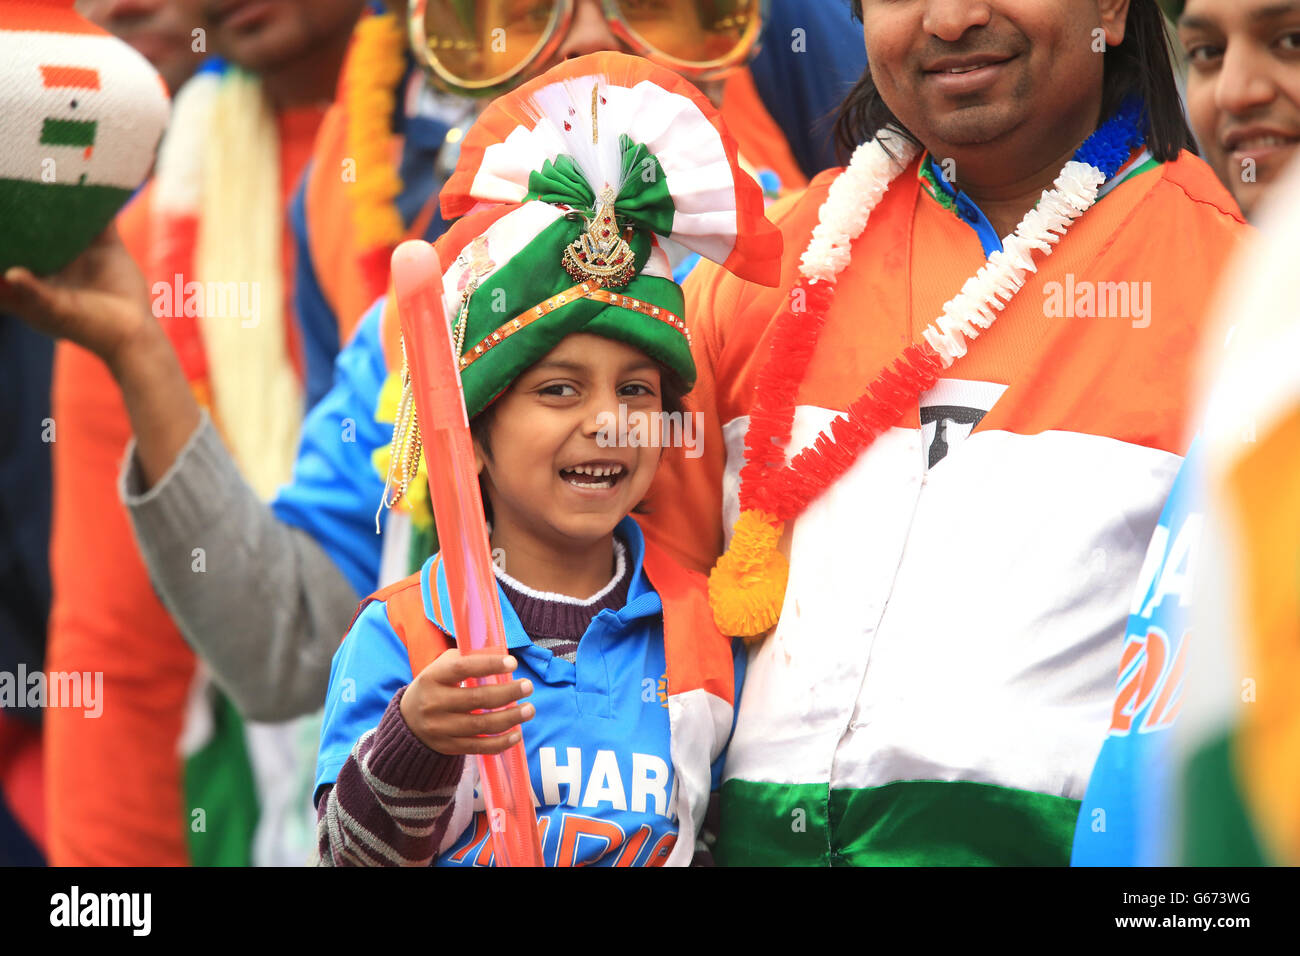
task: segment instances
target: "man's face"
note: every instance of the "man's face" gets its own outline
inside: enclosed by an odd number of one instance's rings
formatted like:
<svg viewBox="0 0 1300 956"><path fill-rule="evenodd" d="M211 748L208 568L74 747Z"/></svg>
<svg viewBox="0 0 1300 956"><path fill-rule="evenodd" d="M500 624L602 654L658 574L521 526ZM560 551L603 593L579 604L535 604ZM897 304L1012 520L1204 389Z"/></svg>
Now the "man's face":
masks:
<svg viewBox="0 0 1300 956"><path fill-rule="evenodd" d="M1123 38L1129 0L863 0L863 17L867 56L878 91L899 120L933 152L945 156L960 155L963 148L1003 143L1010 147L1042 139L1044 131L1095 123L1100 106L1105 43L1118 44Z"/></svg>
<svg viewBox="0 0 1300 956"><path fill-rule="evenodd" d="M1217 174L1234 194L1246 215L1250 216L1269 187L1296 156L1300 138L1300 0L1189 0L1179 24L1179 39L1190 63L1187 87L1188 111L1192 126Z"/></svg>
<svg viewBox="0 0 1300 956"><path fill-rule="evenodd" d="M570 57L605 51L620 51L629 52L612 33L599 0L577 0L571 25L556 57L560 60Z"/></svg>
<svg viewBox="0 0 1300 956"><path fill-rule="evenodd" d="M561 45L552 59L531 72L537 76L562 60L592 53L608 51L635 53L611 31L600 0L576 0L573 20ZM673 20L683 28L689 23L693 29L701 30L700 13L695 4L677 1L669 3L658 0L658 6L670 13ZM707 81L695 81L695 85L718 106L721 102L722 82L717 80ZM640 27L651 42L655 42L655 33L643 23Z"/></svg>
<svg viewBox="0 0 1300 956"><path fill-rule="evenodd" d="M249 71L260 72L298 58L321 42L331 42L341 34L350 31L364 5L363 0L204 0L204 9L212 31L211 48Z"/></svg>
<svg viewBox="0 0 1300 956"><path fill-rule="evenodd" d="M118 37L134 48L159 71L173 94L194 71L204 54L201 49L195 50L193 31L204 26L201 11L201 0L77 0L75 7L87 19Z"/></svg>

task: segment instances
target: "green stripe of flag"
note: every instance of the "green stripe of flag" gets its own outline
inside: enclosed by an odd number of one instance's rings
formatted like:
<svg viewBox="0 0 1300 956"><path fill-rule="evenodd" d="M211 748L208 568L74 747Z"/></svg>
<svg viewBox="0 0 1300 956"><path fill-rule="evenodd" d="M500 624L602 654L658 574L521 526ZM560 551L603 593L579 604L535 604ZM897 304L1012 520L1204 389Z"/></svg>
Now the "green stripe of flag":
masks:
<svg viewBox="0 0 1300 956"><path fill-rule="evenodd" d="M80 181L70 171L67 182L0 178L0 210L23 210L23 216L8 215L0 232L0 270L13 265L23 265L40 275L46 275L62 268L86 247L101 231L131 195L132 189Z"/></svg>
<svg viewBox="0 0 1300 956"><path fill-rule="evenodd" d="M785 785L757 783L734 779L725 782L722 788L720 831L714 859L723 866L827 866L831 860L828 839L829 805L829 787L824 784Z"/></svg>
<svg viewBox="0 0 1300 956"><path fill-rule="evenodd" d="M1182 770L1182 809L1183 853L1179 865L1190 866L1232 867L1269 865L1256 834L1239 782L1233 734L1221 731L1200 742L1200 747L1190 754Z"/></svg>
<svg viewBox="0 0 1300 956"><path fill-rule="evenodd" d="M1028 791L963 781L901 781L876 788L831 791L832 829L837 835L838 862L850 865L954 866L1068 865L1080 801Z"/></svg>
<svg viewBox="0 0 1300 956"><path fill-rule="evenodd" d="M90 147L94 145L97 125L96 121L88 121L45 118L40 141L44 145Z"/></svg>
<svg viewBox="0 0 1300 956"><path fill-rule="evenodd" d="M253 844L260 810L255 778L246 742L244 724L233 704L223 694L217 693L213 706L213 733L200 749L185 758L183 768L183 786L188 815L184 821L192 865L203 867L228 866L251 867Z"/></svg>
<svg viewBox="0 0 1300 956"><path fill-rule="evenodd" d="M729 780L723 786L721 831L716 856L723 865L887 866L1068 865L1080 800L963 781L901 781L874 788L830 790L826 785L781 785Z"/></svg>

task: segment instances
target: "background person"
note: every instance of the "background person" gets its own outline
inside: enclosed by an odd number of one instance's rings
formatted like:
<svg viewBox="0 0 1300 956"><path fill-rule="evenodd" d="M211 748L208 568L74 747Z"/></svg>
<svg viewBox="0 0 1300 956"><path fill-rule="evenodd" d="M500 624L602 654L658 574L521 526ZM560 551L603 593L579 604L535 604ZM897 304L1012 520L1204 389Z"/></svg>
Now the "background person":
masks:
<svg viewBox="0 0 1300 956"><path fill-rule="evenodd" d="M1249 709L1239 709L1219 676L1253 673L1247 660L1267 661L1277 653L1269 627L1244 610L1254 603L1275 607L1288 600L1286 590L1259 573L1259 555L1276 548L1250 519L1242 530L1250 543L1228 547L1220 543L1226 526L1242 521L1241 480L1208 477L1232 464L1259 482L1257 401L1287 386L1284 378L1265 375L1257 385L1247 385L1242 371L1288 333L1285 312L1265 293L1249 286L1277 267L1263 240L1256 238L1219 295L1220 330L1208 340L1209 363L1232 385L1236 410L1197 418L1192 427L1201 432L1178 475L1144 560L1123 645L1110 726L1081 807L1072 854L1073 865L1243 865L1295 857L1286 814L1273 807L1258 815L1261 788L1270 804L1289 791L1292 761L1277 758L1274 741ZM1262 0L1192 0L1176 7L1179 40L1188 66L1188 106L1193 129L1223 182L1253 219L1266 213L1286 162L1295 163L1295 143L1300 141L1300 4L1280 5ZM1252 346L1235 346L1232 324L1248 320L1256 329ZM1235 595L1219 581L1238 572L1248 576L1250 590ZM1268 437L1273 454L1289 454L1285 427ZM1258 769L1264 752L1282 785L1266 784ZM1201 711L1183 732L1178 716L1187 705ZM1193 635L1193 623L1215 619L1213 629ZM1254 755L1251 768L1241 772L1243 749ZM1244 263L1259 257L1269 264L1249 269ZM1272 706L1281 727L1290 719ZM1203 609L1201 595L1213 595Z"/></svg>
<svg viewBox="0 0 1300 956"><path fill-rule="evenodd" d="M45 743L50 861L56 865L161 864L250 861L259 814L268 821L295 803L302 818L309 810L309 782L296 794L283 792L293 748L284 730L247 733L230 703L211 689L151 585L117 496L116 478L139 396L122 397L113 376L168 374L184 399L151 405L153 436L160 441L188 433L198 421L198 402L213 408L242 471L264 496L288 473L302 412L300 345L291 305L292 246L285 225L285 206L309 154L360 6L359 0L281 0L253 7L205 4L210 45L248 73L220 63L195 77L180 94L153 181L119 219L125 246L106 240L97 247L95 266L109 288L151 309L109 333L59 345L54 378L54 515L51 557L54 586L47 665L54 670L103 672L109 705L97 720L67 709L49 712ZM208 290L230 283L257 297L258 313L186 314L184 293L158 300L156 282L171 292L177 274L183 288L193 281L206 302ZM9 290L21 310L26 295L19 284ZM310 847L310 820L298 839Z"/></svg>
<svg viewBox="0 0 1300 956"><path fill-rule="evenodd" d="M1187 0L1178 19L1178 37L1188 63L1187 94L1188 116L1210 163L1249 219L1295 158L1300 144L1300 3L1257 0Z"/></svg>
<svg viewBox="0 0 1300 956"><path fill-rule="evenodd" d="M202 0L76 0L76 9L88 19L122 39L149 60L163 78L172 95L191 77L207 54L207 41Z"/></svg>
<svg viewBox="0 0 1300 956"><path fill-rule="evenodd" d="M149 173L168 113L167 95L155 70L139 54L74 11L72 0L5 0L0 3L0 215L0 272L18 264L44 273L58 270L87 248ZM49 411L53 344L11 315L0 313L0 380L7 386L0 402L0 651L0 826L0 862L30 864L41 862L45 836L40 700L29 698L33 676L44 670L50 591L49 557L51 452L59 430Z"/></svg>

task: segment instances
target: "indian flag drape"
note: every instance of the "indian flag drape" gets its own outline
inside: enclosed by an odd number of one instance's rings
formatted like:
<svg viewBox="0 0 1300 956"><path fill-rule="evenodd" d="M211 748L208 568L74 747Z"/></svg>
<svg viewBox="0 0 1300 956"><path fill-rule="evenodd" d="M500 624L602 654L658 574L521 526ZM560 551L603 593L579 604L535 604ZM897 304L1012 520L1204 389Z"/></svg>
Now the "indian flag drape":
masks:
<svg viewBox="0 0 1300 956"><path fill-rule="evenodd" d="M1243 252L1220 297L1221 326L1211 342L1207 371L1213 381L1205 424L1207 442L1207 535L1194 610L1196 622L1183 706L1177 725L1180 757L1177 815L1182 841L1178 862L1194 865L1300 864L1300 363L1300 312L1294 297L1294 256L1300 237L1300 166L1275 188L1260 233Z"/></svg>

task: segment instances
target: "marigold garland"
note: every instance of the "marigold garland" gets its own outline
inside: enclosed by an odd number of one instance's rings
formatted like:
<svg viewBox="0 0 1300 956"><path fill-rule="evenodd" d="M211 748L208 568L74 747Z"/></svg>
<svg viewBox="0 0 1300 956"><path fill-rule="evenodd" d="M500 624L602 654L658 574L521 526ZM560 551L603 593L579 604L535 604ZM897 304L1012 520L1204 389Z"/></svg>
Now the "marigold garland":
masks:
<svg viewBox="0 0 1300 956"><path fill-rule="evenodd" d="M894 426L949 366L967 351L967 342L989 328L1025 282L1026 274L1037 270L1032 251L1049 255L1070 224L1095 203L1101 186L1112 178L1143 137L1146 111L1139 100L1131 99L1084 143L1036 207L1028 212L1015 231L922 334L923 342L906 348L831 425L787 465L784 454L791 437L798 393L826 320L836 278L849 262L851 244L865 229L870 216L895 178L915 159L918 148L892 140L888 132L858 148L846 170L831 185L800 267L801 277L791 295L791 306L778 318L769 356L757 379L757 399L751 411L739 497L742 510L729 547L709 576L709 597L719 629L751 641L763 638L777 623L788 578L788 562L777 548L784 527L845 473L878 435Z"/></svg>
<svg viewBox="0 0 1300 956"><path fill-rule="evenodd" d="M773 341L788 343L782 362L768 361L762 369L757 380L758 399L751 413L750 425L746 438L746 462L741 471L740 505L744 510L762 506L769 511L777 510L765 498L767 487L762 478L770 470L780 467L784 460L784 449L790 438L797 392L804 378L833 297L833 283L801 279L791 295L791 305L778 321Z"/></svg>
<svg viewBox="0 0 1300 956"><path fill-rule="evenodd" d="M774 515L756 510L742 511L735 528L731 545L712 571L709 580L710 601L716 618L735 622L741 633L760 633L772 627L771 608L779 606L785 591L789 572L788 562L777 548L784 526Z"/></svg>
<svg viewBox="0 0 1300 956"><path fill-rule="evenodd" d="M826 488L843 474L878 435L895 426L909 408L914 407L922 394L934 387L944 367L939 355L929 345L914 345L907 348L891 367L884 369L868 387L865 393L831 423L829 433L821 433L812 445L795 457L788 468L782 469L773 476L770 495L783 522L796 517Z"/></svg>
<svg viewBox="0 0 1300 956"><path fill-rule="evenodd" d="M358 24L344 71L343 98L346 114L346 139L348 154L355 162L355 176L350 186L360 268L376 298L386 290L389 260L395 247L405 238L405 226L395 201L404 187L394 162L395 149L391 122L396 106L397 88L406 72L405 48L407 35L398 16L392 12L364 17Z"/></svg>

